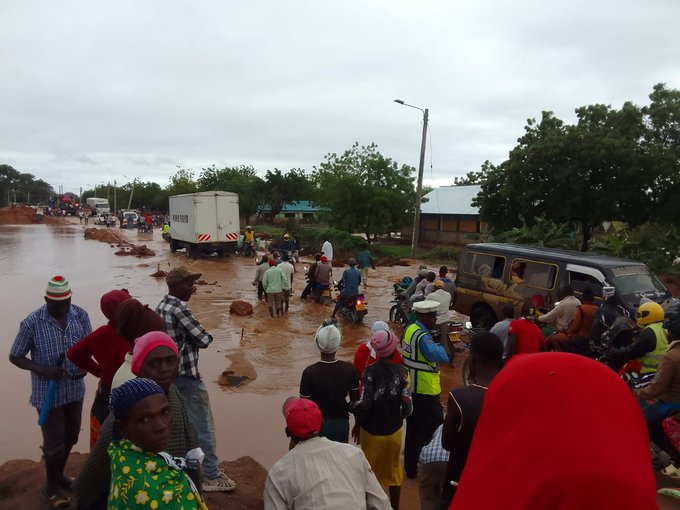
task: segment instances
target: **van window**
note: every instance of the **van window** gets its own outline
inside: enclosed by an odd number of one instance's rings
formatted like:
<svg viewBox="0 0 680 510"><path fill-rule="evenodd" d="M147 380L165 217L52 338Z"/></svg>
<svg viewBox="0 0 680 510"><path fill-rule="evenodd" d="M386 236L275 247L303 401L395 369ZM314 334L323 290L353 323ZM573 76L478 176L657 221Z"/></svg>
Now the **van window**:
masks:
<svg viewBox="0 0 680 510"><path fill-rule="evenodd" d="M522 259L514 259L511 268L510 279L512 283L520 284L545 289L550 289L554 288L558 267L556 265Z"/></svg>
<svg viewBox="0 0 680 510"><path fill-rule="evenodd" d="M467 273L490 277L500 279L503 275L505 263L505 257L475 252L468 252L464 260L463 267L463 271Z"/></svg>
<svg viewBox="0 0 680 510"><path fill-rule="evenodd" d="M661 281L652 273L650 273L646 266L629 266L625 267L612 268L611 271L614 276L613 284L624 301L637 307L642 297L646 297L654 300L661 298L666 297L670 294Z"/></svg>
<svg viewBox="0 0 680 510"><path fill-rule="evenodd" d="M593 276L576 271L569 271L569 283L577 294L582 294L585 288L589 286L592 290L596 298L602 296L602 284L598 279Z"/></svg>

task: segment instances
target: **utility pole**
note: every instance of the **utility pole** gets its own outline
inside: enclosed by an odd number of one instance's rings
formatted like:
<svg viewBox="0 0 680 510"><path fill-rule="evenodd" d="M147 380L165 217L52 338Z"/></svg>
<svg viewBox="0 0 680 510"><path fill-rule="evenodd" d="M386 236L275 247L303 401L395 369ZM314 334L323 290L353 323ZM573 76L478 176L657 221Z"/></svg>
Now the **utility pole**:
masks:
<svg viewBox="0 0 680 510"><path fill-rule="evenodd" d="M132 182L131 187L130 198L129 196L128 206L127 210L130 210L132 200L134 191L134 186L136 179L135 177Z"/></svg>
<svg viewBox="0 0 680 510"><path fill-rule="evenodd" d="M114 188L113 192L114 196L114 210L113 208L114 214L117 214L117 210L116 191L116 181L114 178Z"/></svg>
<svg viewBox="0 0 680 510"><path fill-rule="evenodd" d="M418 246L419 239L420 223L421 201L422 195L422 183L423 179L427 132L429 116L429 110L426 108L423 113L423 126L418 174L414 220L414 226L412 240L411 257L415 258L416 251Z"/></svg>

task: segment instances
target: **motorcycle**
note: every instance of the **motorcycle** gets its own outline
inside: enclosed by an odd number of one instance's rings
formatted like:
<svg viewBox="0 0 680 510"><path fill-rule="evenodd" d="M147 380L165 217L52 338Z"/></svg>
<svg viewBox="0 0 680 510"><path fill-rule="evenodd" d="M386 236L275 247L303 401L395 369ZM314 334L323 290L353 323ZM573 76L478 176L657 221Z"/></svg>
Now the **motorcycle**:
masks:
<svg viewBox="0 0 680 510"><path fill-rule="evenodd" d="M323 285L317 284L313 286L309 292L309 297L313 299L320 304L326 302L330 303L333 302L333 299L330 287L330 285ZM305 266L304 268L306 281L309 285L309 268Z"/></svg>
<svg viewBox="0 0 680 510"><path fill-rule="evenodd" d="M244 257L254 258L256 255L255 249L254 247L254 243L250 241L246 242L244 241L243 247L242 248L240 254Z"/></svg>
<svg viewBox="0 0 680 510"><path fill-rule="evenodd" d="M340 294L344 286L342 280L340 283L333 281L334 287L338 294L334 300L342 305L338 310L339 314L346 317L351 323L359 325L363 323L363 317L367 315L366 299L364 295L360 293L354 296L344 296Z"/></svg>
<svg viewBox="0 0 680 510"><path fill-rule="evenodd" d="M397 291L396 288L394 298L391 302L392 306L389 312L389 320L394 323L404 328L410 323L408 316L410 307L408 300L402 291Z"/></svg>
<svg viewBox="0 0 680 510"><path fill-rule="evenodd" d="M447 339L445 339L447 351L449 352L451 366L453 366L453 361L456 353L462 353L468 350L468 355L465 360L462 367L462 376L463 384L467 386L474 382L470 376L470 369L471 359L469 354L472 338L487 331L483 328L473 327L472 322L461 323L452 321L447 323L448 327Z"/></svg>

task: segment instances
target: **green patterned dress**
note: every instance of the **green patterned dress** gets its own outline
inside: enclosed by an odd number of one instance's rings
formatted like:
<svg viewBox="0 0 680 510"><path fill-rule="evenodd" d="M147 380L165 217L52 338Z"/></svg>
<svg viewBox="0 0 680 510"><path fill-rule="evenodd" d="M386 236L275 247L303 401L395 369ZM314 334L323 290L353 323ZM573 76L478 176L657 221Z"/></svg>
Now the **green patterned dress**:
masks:
<svg viewBox="0 0 680 510"><path fill-rule="evenodd" d="M189 510L207 510L206 506L187 475L169 455L144 452L128 440L124 439L110 443L108 450L111 461L111 481L108 504L108 510L158 509Z"/></svg>

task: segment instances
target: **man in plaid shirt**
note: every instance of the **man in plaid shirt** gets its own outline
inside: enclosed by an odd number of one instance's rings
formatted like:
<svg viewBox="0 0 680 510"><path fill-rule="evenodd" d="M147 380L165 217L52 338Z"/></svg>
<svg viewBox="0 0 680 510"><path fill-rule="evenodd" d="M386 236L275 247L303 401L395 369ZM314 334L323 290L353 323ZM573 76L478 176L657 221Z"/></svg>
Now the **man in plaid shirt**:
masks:
<svg viewBox="0 0 680 510"><path fill-rule="evenodd" d="M72 293L68 281L62 276L55 276L48 282L44 305L33 312L21 322L19 331L10 351L9 360L16 366L31 372L32 389L29 403L40 412L45 406L50 409L45 422L41 424L46 475L46 484L41 490L43 496L52 508L69 507L69 499L64 495L63 490L72 490L72 480L65 477L63 471L72 447L77 443L81 424L85 386L83 381L84 373L64 357L68 349L92 331L88 313L81 308L71 304ZM52 400L47 398L49 385L57 387Z"/></svg>
<svg viewBox="0 0 680 510"><path fill-rule="evenodd" d="M189 272L184 266L170 271L166 277L168 292L156 308L156 312L165 320L167 332L176 342L179 352L179 372L175 383L185 401L188 414L197 432L199 445L205 454L203 465L204 473L203 490L208 492L215 491L231 491L237 486L219 466L216 454L216 441L214 423L207 390L201 378L198 368L199 350L207 348L214 339L193 315L186 303L196 291L195 282L202 274Z"/></svg>

